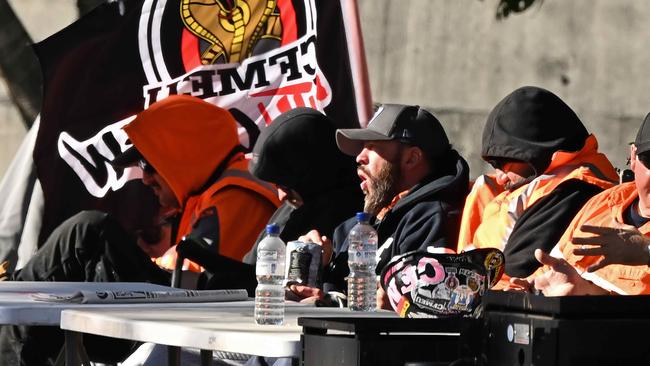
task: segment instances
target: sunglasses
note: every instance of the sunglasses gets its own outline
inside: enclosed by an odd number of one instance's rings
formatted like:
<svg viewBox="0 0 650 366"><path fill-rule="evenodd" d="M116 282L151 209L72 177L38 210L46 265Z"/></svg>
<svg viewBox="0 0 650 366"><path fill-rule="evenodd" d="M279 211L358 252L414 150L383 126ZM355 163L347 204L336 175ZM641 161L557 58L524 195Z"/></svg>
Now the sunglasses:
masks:
<svg viewBox="0 0 650 366"><path fill-rule="evenodd" d="M137 164L140 169L145 173L148 174L152 174L156 172L155 168L147 161L143 159L140 159Z"/></svg>

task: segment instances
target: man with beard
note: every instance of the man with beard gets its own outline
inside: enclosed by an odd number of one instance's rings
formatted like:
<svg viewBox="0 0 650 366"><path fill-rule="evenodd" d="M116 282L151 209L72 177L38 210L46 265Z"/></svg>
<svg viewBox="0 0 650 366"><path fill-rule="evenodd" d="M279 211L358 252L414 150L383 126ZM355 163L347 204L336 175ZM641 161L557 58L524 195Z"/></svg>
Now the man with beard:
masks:
<svg viewBox="0 0 650 366"><path fill-rule="evenodd" d="M393 256L416 250L451 252L455 250L463 202L468 191L468 167L466 162L451 146L440 122L431 114L418 106L387 104L379 107L367 128L337 130L336 137L339 148L346 155L356 156L357 170L364 195L364 211L372 215L371 223L378 232L379 240L377 274ZM315 230L302 237L302 241L311 241L326 246L332 245L334 254L324 275L324 291L339 290L346 288L345 279L349 272L347 264L347 235L357 221L353 218L339 225L334 233L332 241ZM323 296L320 290L293 285L290 290L302 297ZM383 296L377 296L380 302Z"/></svg>
<svg viewBox="0 0 650 366"><path fill-rule="evenodd" d="M477 179L466 202L459 236L458 251L476 248L492 247L504 251L506 268L500 287L508 286L508 277L526 277L533 273L540 265L533 255L536 248L549 252L560 238L575 215L589 198L614 185L618 178L615 170L605 155L598 152L598 144L594 135L589 134L575 112L558 97L549 91L541 88L528 86L517 89L498 103L489 115L483 131L481 157L497 170L493 176L482 176Z"/></svg>

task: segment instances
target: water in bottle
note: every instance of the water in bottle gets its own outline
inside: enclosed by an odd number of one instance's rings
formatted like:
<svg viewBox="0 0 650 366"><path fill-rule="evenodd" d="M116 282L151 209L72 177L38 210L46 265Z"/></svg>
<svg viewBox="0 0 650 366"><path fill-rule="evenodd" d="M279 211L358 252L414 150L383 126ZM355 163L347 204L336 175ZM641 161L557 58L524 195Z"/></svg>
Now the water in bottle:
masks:
<svg viewBox="0 0 650 366"><path fill-rule="evenodd" d="M347 281L348 285L348 308L354 311L376 311L376 299L377 283L375 270L377 263L376 255L378 239L376 230L369 223L369 214L360 211L356 216L358 222L351 230L348 237L348 264L350 271Z"/></svg>
<svg viewBox="0 0 650 366"><path fill-rule="evenodd" d="M257 252L256 273L258 284L255 293L255 304L254 317L257 324L267 324L278 325L283 323L284 317L284 289L283 285L285 273L285 244L278 236L279 232L279 228L276 224L271 224L266 227L267 236L259 243Z"/></svg>

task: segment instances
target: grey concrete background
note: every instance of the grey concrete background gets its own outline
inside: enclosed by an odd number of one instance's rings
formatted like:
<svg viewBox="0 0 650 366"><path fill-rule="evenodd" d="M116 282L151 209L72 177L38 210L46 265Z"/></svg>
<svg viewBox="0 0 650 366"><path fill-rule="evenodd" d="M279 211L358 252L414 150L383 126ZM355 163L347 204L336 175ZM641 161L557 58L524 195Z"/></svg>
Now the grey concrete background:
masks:
<svg viewBox="0 0 650 366"><path fill-rule="evenodd" d="M513 14L501 22L495 19L498 0L415 0L401 1L379 0L359 0L360 11L373 98L377 101L417 104L427 107L443 121L452 141L468 159L474 176L487 167L479 160L482 125L489 110L504 96L519 86L536 85L552 90L572 106L589 129L598 137L601 148L617 166L623 166L628 152L626 143L632 139L645 114L650 111L647 68L650 63L647 25L650 18L650 2L643 0L546 0L521 13Z"/></svg>
<svg viewBox="0 0 650 366"><path fill-rule="evenodd" d="M618 167L623 166L627 153L627 142L631 141L645 114L650 111L650 101L646 65L650 65L646 25L650 18L650 2L643 0L539 0L529 9L498 22L495 16L498 0L358 0L374 101L418 104L430 110L442 120L453 144L469 160L473 178L488 168L479 158L482 125L489 110L504 96L519 86L536 85L552 90L573 107L590 130L597 135L601 148ZM35 40L40 40L71 22L76 16L75 0L11 0L12 5ZM0 81L0 176L4 172L25 132L23 125L12 106Z"/></svg>

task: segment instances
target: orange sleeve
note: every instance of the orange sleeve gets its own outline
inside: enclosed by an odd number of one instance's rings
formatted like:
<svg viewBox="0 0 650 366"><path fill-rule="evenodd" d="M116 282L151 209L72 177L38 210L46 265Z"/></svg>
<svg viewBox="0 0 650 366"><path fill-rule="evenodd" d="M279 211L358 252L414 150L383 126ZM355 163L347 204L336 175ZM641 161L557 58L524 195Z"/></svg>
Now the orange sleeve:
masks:
<svg viewBox="0 0 650 366"><path fill-rule="evenodd" d="M481 223L484 208L499 194L504 190L497 184L494 176L488 175L481 175L474 183L470 192L466 198L463 210L460 227L457 248L457 252L459 253L467 249L467 247L473 244L474 234Z"/></svg>
<svg viewBox="0 0 650 366"><path fill-rule="evenodd" d="M212 203L217 208L220 230L219 236L220 240L219 249L220 254L241 261L246 253L251 250L259 234L263 230L269 219L276 209L276 206L260 194L247 189L235 186L231 186L220 190L212 197Z"/></svg>
<svg viewBox="0 0 650 366"><path fill-rule="evenodd" d="M576 246L572 243L573 237L581 237L590 236L593 234L586 234L581 231L580 227L585 224L590 224L596 226L607 226L600 222L594 222L593 214L599 213L598 206L604 205L600 200L600 194L590 199L576 215L571 222L553 250L556 255L561 253L563 259L576 268L582 273L586 268L600 260L601 256L579 256L573 254L573 250Z"/></svg>

